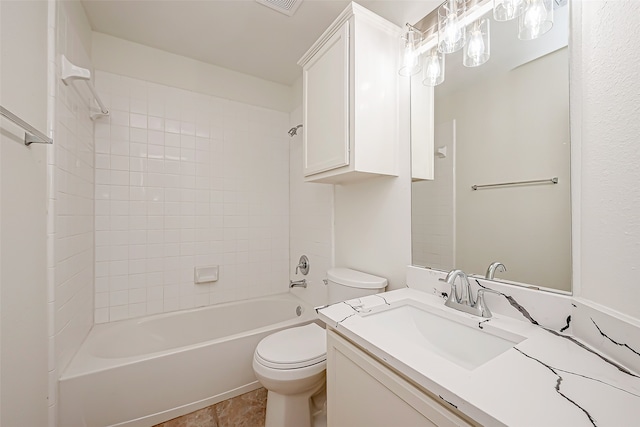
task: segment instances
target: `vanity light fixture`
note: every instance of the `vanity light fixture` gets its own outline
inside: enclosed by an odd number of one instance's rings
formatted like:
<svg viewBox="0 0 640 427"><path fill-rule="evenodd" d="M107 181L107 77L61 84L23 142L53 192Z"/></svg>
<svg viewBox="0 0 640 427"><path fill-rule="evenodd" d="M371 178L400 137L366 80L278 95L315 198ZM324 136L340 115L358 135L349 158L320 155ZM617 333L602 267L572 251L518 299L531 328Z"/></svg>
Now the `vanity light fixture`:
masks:
<svg viewBox="0 0 640 427"><path fill-rule="evenodd" d="M448 0L438 8L438 23L439 45L439 50L444 53L450 54L459 50L465 45L466 39L466 28L462 21L466 10L466 0Z"/></svg>
<svg viewBox="0 0 640 427"><path fill-rule="evenodd" d="M478 67L490 59L490 20L486 15L492 11L495 21L506 21L519 18L518 37L522 40L529 40L537 38L549 31L553 27L554 2L559 7L564 6L568 0L447 0L414 26L407 23L407 31L402 35L401 64L399 74L403 76L413 76L423 69L422 83L426 86L436 86L444 81L444 54L453 53L464 47L463 56L463 65L467 67Z"/></svg>
<svg viewBox="0 0 640 427"><path fill-rule="evenodd" d="M485 63L490 58L490 41L489 32L490 24L489 19L485 18L476 21L468 27L469 38L468 43L465 45L463 59L463 65L466 67L476 67Z"/></svg>
<svg viewBox="0 0 640 427"><path fill-rule="evenodd" d="M526 0L526 7L519 18L519 28L518 37L522 40L529 40L536 39L550 30L553 25L553 4L554 0Z"/></svg>
<svg viewBox="0 0 640 427"><path fill-rule="evenodd" d="M400 64L401 62L401 67L398 73L403 76L411 76L421 72L421 65L418 50L422 42L422 34L419 30L407 23L407 31L403 35L401 39L401 47L400 51L401 57Z"/></svg>

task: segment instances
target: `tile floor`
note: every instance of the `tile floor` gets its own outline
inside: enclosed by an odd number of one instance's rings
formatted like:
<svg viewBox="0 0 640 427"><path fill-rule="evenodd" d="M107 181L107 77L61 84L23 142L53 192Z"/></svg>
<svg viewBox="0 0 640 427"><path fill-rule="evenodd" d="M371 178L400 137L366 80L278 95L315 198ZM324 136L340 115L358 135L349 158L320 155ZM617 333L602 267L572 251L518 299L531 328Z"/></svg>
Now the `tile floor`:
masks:
<svg viewBox="0 0 640 427"><path fill-rule="evenodd" d="M266 411L267 391L263 388L258 389L230 399L226 400L194 412L159 424L153 427L264 427Z"/></svg>

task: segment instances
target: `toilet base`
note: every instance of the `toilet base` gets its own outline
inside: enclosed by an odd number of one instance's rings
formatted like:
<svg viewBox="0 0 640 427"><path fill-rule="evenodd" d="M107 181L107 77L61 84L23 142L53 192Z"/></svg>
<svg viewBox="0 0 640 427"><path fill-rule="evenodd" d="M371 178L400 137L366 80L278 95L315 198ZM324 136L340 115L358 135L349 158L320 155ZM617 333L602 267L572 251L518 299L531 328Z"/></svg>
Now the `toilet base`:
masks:
<svg viewBox="0 0 640 427"><path fill-rule="evenodd" d="M312 427L312 412L315 412L312 397L319 393L324 393L326 389L324 380L318 386L311 389L304 393L293 395L283 395L268 389L267 400L267 406L265 427Z"/></svg>

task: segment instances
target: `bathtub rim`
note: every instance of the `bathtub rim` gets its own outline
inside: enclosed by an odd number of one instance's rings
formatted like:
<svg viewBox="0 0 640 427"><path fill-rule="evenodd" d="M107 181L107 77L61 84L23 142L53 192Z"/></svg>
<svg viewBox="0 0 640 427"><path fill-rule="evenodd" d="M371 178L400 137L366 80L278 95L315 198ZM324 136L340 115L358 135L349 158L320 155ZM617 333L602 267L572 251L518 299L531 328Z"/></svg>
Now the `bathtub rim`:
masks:
<svg viewBox="0 0 640 427"><path fill-rule="evenodd" d="M86 375L105 371L118 367L138 363L176 353L183 352L239 338L249 333L258 334L271 330L278 330L288 326L298 326L317 321L318 317L313 307L302 299L290 292L285 292L242 300L232 301L207 306L156 314L101 324L95 324L87 335L76 353L57 379L62 382ZM214 309L219 307L239 305L248 301L273 300L281 300L283 299L290 300L297 303L304 308L303 313L299 316L275 323L229 335L211 340L203 341L187 345L138 355L119 358L103 358L90 353L87 347L96 334L93 329L107 329L124 325L149 321L158 318L174 317L183 314ZM100 366L94 366L96 361L100 361Z"/></svg>

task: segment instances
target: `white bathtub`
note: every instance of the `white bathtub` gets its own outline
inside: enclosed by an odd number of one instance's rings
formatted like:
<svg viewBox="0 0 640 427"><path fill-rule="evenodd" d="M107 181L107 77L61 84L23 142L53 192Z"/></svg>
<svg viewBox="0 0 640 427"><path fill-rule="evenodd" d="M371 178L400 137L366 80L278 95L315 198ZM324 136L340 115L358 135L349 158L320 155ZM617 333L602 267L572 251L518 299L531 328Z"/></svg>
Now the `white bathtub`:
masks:
<svg viewBox="0 0 640 427"><path fill-rule="evenodd" d="M280 329L311 322L317 317L312 308L291 294L283 294L274 296L128 320L95 326L61 377L59 383L60 427L150 426L255 389L259 386L252 369L252 358L255 347L262 338ZM299 317L295 311L299 306L303 311Z"/></svg>

